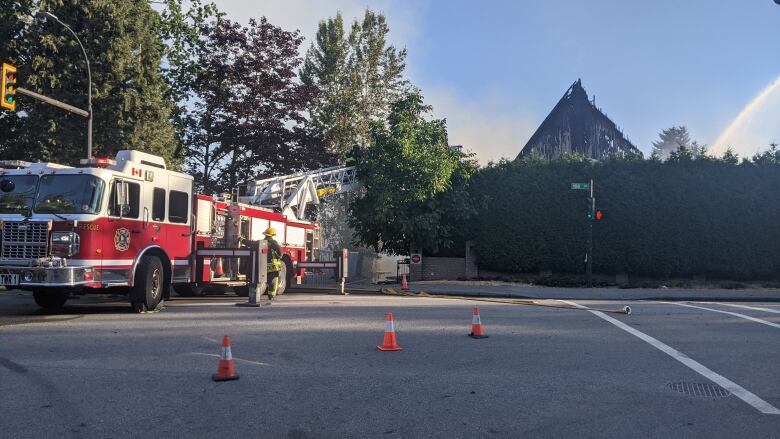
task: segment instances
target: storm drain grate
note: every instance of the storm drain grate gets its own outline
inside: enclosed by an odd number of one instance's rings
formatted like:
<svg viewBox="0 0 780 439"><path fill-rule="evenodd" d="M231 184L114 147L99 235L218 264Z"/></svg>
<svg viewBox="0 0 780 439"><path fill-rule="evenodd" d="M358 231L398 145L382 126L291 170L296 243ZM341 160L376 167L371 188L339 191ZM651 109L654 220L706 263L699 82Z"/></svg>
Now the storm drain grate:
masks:
<svg viewBox="0 0 780 439"><path fill-rule="evenodd" d="M677 382L675 383L669 383L668 387L675 392L689 396L711 398L723 398L732 395L729 391L722 387L714 384L704 383L682 382Z"/></svg>

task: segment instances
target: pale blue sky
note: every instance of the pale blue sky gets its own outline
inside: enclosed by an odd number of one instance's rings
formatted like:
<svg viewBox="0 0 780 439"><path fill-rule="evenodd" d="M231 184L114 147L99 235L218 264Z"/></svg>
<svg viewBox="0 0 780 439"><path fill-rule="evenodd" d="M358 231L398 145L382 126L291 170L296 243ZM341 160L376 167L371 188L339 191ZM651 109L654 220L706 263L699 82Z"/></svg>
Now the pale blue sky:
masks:
<svg viewBox="0 0 780 439"><path fill-rule="evenodd" d="M408 75L435 108L436 117L447 117L452 143L463 143L477 153L482 161L515 155L573 80L581 77L586 90L639 148L647 152L660 129L679 124L687 125L695 139L710 145L748 103L780 75L780 7L771 0L679 0L635 1L631 0L465 1L268 0L260 3L237 0L217 0L232 18L266 15L271 22L287 28L298 28L309 38L315 33L317 21L341 10L348 19L357 16L365 6L387 13L393 42L408 48ZM780 141L780 87L775 87L730 140L744 154L751 154L773 140Z"/></svg>

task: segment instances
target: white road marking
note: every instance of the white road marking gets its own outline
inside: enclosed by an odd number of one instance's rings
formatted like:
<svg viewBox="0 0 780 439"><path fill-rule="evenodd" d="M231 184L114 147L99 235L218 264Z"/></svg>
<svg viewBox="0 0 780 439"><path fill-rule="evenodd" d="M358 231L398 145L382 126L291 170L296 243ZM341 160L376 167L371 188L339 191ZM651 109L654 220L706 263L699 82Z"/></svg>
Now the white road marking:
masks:
<svg viewBox="0 0 780 439"><path fill-rule="evenodd" d="M621 329L637 337L670 356L691 369L727 390L762 413L769 414L780 415L780 409L773 406L756 395L725 377L715 372L684 354L656 339L626 324L599 311L591 310L587 311L611 323ZM563 300L560 301L576 307L585 309L585 307L574 302Z"/></svg>
<svg viewBox="0 0 780 439"><path fill-rule="evenodd" d="M661 303L672 304L685 307L693 308L715 312L734 316L762 324L778 328L780 329L780 324L775 323L760 319L756 318L743 314L727 311L720 310L704 307L693 305L674 302L663 302Z"/></svg>
<svg viewBox="0 0 780 439"><path fill-rule="evenodd" d="M697 302L695 303L714 304L724 306L733 307L765 312L772 313L780 314L780 309L773 309L762 307L756 307L736 304L719 302ZM766 305L769 306L778 306L776 305Z"/></svg>

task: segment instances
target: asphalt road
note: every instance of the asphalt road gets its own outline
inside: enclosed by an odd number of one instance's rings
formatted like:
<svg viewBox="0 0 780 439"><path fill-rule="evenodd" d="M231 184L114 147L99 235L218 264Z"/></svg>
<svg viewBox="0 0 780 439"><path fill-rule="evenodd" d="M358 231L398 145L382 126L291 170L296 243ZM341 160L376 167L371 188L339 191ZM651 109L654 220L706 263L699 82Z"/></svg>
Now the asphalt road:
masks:
<svg viewBox="0 0 780 439"><path fill-rule="evenodd" d="M0 436L7 438L240 437L279 438L440 438L593 437L636 438L681 437L732 438L780 438L780 303L694 303L632 302L632 315L594 313L589 311L434 298L407 298L367 295L288 294L269 307L245 308L234 306L235 296L170 301L161 313L133 315L123 300L83 298L69 302L62 314L44 314L34 306L31 296L0 292ZM230 335L239 381L213 383L222 334ZM394 313L401 352L378 352L388 310ZM469 337L472 306L478 303L489 339L475 340ZM578 305L605 308L623 306L623 302L573 301Z"/></svg>

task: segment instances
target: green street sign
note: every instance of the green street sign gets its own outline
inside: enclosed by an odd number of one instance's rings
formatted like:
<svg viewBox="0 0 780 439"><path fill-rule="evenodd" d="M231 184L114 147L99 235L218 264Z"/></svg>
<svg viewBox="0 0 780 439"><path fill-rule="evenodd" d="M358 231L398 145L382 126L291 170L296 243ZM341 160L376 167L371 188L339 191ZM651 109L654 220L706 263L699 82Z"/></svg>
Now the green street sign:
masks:
<svg viewBox="0 0 780 439"><path fill-rule="evenodd" d="M571 189L574 190L588 190L589 188L589 183L578 183L574 182L576 183L571 183Z"/></svg>

